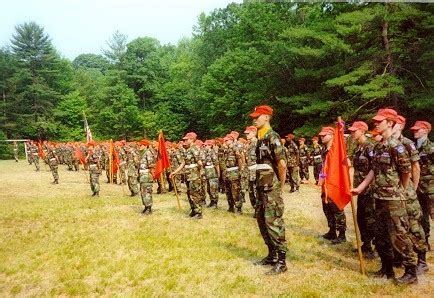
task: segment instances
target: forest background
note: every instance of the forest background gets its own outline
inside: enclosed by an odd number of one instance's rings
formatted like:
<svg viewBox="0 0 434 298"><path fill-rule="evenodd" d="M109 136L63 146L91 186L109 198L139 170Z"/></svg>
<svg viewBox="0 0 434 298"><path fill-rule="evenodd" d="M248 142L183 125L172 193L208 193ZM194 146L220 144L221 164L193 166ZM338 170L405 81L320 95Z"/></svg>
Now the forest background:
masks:
<svg viewBox="0 0 434 298"><path fill-rule="evenodd" d="M243 4L230 4L226 7L199 16L191 38L181 39L177 45L162 44L154 37L142 37L129 41L126 35L116 32L110 37L101 54L80 54L72 61L63 57L53 46L49 35L40 24L29 22L17 25L9 44L0 49L0 139L10 138L21 139L25 138L70 141L84 140L83 111L87 116L94 138L98 140L115 139L137 140L143 138L156 139L159 129L163 130L168 140L179 140L186 131L193 130L203 139L221 136L233 130L241 131L251 122L247 115L256 105L267 104L274 107L273 127L280 135L292 132L297 136L310 137L318 133L320 126L333 123L338 115L348 122L356 120L369 120L378 108L388 106L396 108L411 123L419 118L433 122L434 20L434 4L379 3L259 3L247 0Z"/></svg>

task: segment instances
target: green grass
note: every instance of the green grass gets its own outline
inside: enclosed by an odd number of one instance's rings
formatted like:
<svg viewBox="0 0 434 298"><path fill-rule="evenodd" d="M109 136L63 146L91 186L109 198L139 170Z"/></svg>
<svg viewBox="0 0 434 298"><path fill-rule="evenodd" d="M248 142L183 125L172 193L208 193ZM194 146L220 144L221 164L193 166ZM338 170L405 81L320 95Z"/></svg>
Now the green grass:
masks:
<svg viewBox="0 0 434 298"><path fill-rule="evenodd" d="M121 186L105 184L105 177L101 177L101 198L90 198L91 191L83 172L68 172L63 165L59 167L60 185L51 185L52 175L42 166L41 172L37 172L25 162L0 161L0 296L79 296L88 295L169 296L355 296L380 295L407 296L432 296L434 292L434 266L427 275L420 277L419 284L407 287L398 287L384 280L378 280L360 275L357 256L352 250L355 240L350 207L347 207L348 234L349 242L339 246L333 246L319 237L326 231L326 222L322 211L318 188L312 185L302 185L300 193L285 194L285 218L289 243L288 273L272 277L264 275L268 268L252 266L252 262L264 256L266 252L250 207L245 208L245 214L240 216L226 212L227 206L224 195L220 197L219 210L205 210L203 220L193 220L187 217L189 210L185 195L180 196L182 209L178 210L175 197L171 194L154 195L154 213L150 216L141 216L141 199L124 196ZM373 272L379 268L379 260L366 262L367 272ZM428 254L428 263L434 264L433 252ZM402 274L402 268L396 272Z"/></svg>

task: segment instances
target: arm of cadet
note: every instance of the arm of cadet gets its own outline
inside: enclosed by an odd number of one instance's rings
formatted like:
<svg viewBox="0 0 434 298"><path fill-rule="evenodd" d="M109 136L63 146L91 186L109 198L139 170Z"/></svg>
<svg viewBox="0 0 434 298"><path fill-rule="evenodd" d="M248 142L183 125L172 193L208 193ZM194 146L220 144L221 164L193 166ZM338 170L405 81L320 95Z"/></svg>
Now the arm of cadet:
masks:
<svg viewBox="0 0 434 298"><path fill-rule="evenodd" d="M411 177L414 188L416 190L418 186L420 179L420 165L418 161L414 161L416 162L412 162L411 167Z"/></svg>
<svg viewBox="0 0 434 298"><path fill-rule="evenodd" d="M374 172L375 171L371 170L370 171L362 182L355 188L353 188L350 190L353 195L357 195L363 192L369 185L373 180L374 178Z"/></svg>
<svg viewBox="0 0 434 298"><path fill-rule="evenodd" d="M177 167L179 168L175 169L172 173L170 173L169 177L171 178L176 175L176 174L182 170L185 165L185 161L184 161Z"/></svg>
<svg viewBox="0 0 434 298"><path fill-rule="evenodd" d="M285 159L280 159L278 162L278 170L279 178L281 186L281 190L283 191L283 187L285 183L286 177L286 169L287 171L286 163Z"/></svg>
<svg viewBox="0 0 434 298"><path fill-rule="evenodd" d="M406 172L408 173L402 173L401 178L401 183L404 189L407 189L410 182L411 172Z"/></svg>

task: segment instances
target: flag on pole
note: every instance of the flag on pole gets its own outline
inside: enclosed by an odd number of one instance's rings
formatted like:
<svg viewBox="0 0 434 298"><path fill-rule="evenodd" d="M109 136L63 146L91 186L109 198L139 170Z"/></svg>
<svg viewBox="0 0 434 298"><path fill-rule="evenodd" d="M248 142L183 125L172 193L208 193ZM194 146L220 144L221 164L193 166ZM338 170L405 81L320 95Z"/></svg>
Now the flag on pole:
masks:
<svg viewBox="0 0 434 298"><path fill-rule="evenodd" d="M38 149L38 156L43 159L45 158L45 154L42 147L42 141L40 140L39 139L37 147Z"/></svg>
<svg viewBox="0 0 434 298"><path fill-rule="evenodd" d="M170 167L170 163L164 139L164 135L161 129L158 139L158 155L153 179L159 179L160 176L162 172L166 169Z"/></svg>
<svg viewBox="0 0 434 298"><path fill-rule="evenodd" d="M85 157L83 153L80 148L80 147L76 146L74 152L75 150L75 156L80 162L80 163L84 165L85 163Z"/></svg>
<svg viewBox="0 0 434 298"><path fill-rule="evenodd" d="M333 142L327 155L324 165L323 172L325 175L325 179L324 184L327 196L342 210L351 200L352 196L350 190L351 186L350 182L349 167L347 155L346 146L344 139L344 122L338 120L333 138Z"/></svg>
<svg viewBox="0 0 434 298"><path fill-rule="evenodd" d="M86 139L87 143L91 142L93 140L91 131L87 121L86 115L85 115L83 111L84 119L84 128L86 135Z"/></svg>

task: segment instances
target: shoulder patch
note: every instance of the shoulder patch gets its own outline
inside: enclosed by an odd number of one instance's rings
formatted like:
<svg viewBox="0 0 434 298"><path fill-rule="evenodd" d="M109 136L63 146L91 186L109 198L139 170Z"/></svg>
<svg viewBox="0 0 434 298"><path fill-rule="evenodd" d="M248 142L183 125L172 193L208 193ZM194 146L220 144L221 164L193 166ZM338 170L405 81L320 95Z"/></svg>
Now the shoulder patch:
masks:
<svg viewBox="0 0 434 298"><path fill-rule="evenodd" d="M402 145L398 145L396 148L397 152L402 154L403 153L405 152L405 147Z"/></svg>

